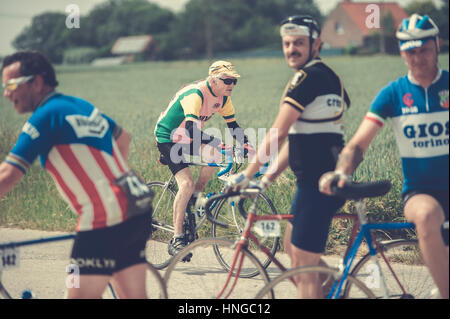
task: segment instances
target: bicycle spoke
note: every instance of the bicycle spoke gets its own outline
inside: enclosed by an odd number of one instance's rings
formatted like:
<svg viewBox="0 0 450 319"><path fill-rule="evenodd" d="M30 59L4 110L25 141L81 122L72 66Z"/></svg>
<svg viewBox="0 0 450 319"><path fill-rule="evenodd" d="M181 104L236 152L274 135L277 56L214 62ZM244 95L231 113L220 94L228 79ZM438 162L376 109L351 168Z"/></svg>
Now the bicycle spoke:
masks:
<svg viewBox="0 0 450 319"><path fill-rule="evenodd" d="M269 293L273 293L277 299L295 299L299 298L298 286L292 282L300 282L299 288L301 284L301 275L315 275L320 281L322 283L318 298L322 297L326 298L336 279L339 278L339 272L337 269L319 266L308 266L306 267L301 267L295 268L283 273L274 279L260 291L257 293L256 298L258 299L266 297ZM351 282L354 288L354 292L353 297L359 299L376 298L365 285L351 276L347 276L347 280Z"/></svg>
<svg viewBox="0 0 450 319"><path fill-rule="evenodd" d="M244 258L242 268L243 271L256 268L262 274L253 278L240 278L235 276L237 270L231 275L218 264L213 253L213 245L219 246L222 252L231 258L235 253L233 246L233 242L221 239L212 239L208 238L195 241L176 256L167 269L164 278L167 284L168 298L194 299L211 298L252 298L269 280L267 274L255 257L243 249ZM183 260L188 254L193 254L189 262L183 262Z"/></svg>
<svg viewBox="0 0 450 319"><path fill-rule="evenodd" d="M434 283L421 257L418 246L417 241L411 240L395 240L382 244L385 259L380 256L378 260L387 290L389 299L407 299L411 298L418 299L425 298L434 287ZM371 260L370 255L366 255L354 268L352 275L365 283L375 294L379 298L384 298L383 288L383 284L379 269ZM353 286L347 285L345 293L348 297L353 295Z"/></svg>
<svg viewBox="0 0 450 319"><path fill-rule="evenodd" d="M172 188L167 186L164 182L152 182L147 184L154 193L154 201L155 205L153 213L152 231L152 235L146 246L146 260L151 263L158 269L163 269L168 265L172 257L168 253L168 244L173 235L173 222L172 220L173 204L175 192Z"/></svg>

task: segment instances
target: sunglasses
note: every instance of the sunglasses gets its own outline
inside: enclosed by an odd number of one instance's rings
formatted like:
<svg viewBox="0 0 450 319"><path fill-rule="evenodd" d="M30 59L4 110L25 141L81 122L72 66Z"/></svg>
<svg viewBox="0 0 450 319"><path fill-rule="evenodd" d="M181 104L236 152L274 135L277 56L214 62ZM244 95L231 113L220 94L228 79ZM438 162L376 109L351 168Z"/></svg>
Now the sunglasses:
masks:
<svg viewBox="0 0 450 319"><path fill-rule="evenodd" d="M224 84L229 85L231 85L233 83L235 86L237 83L237 79L225 78L227 79L218 78L224 82Z"/></svg>
<svg viewBox="0 0 450 319"><path fill-rule="evenodd" d="M2 84L3 89L8 91L10 92L14 91L22 84L28 82L34 78L33 74L29 76L26 76L15 78L9 80L5 83Z"/></svg>

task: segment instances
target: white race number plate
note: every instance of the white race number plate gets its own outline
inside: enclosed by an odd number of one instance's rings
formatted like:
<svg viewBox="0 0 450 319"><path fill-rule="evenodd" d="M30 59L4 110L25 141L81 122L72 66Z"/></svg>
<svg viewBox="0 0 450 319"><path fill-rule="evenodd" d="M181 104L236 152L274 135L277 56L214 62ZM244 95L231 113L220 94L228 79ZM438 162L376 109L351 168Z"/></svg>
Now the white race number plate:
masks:
<svg viewBox="0 0 450 319"><path fill-rule="evenodd" d="M19 267L19 262L20 258L19 253L19 249L17 248L2 248L4 249L0 249L0 267L2 270Z"/></svg>
<svg viewBox="0 0 450 319"><path fill-rule="evenodd" d="M259 220L261 221L256 221L253 226L253 230L259 235L265 237L279 237L281 232L280 221L276 220Z"/></svg>

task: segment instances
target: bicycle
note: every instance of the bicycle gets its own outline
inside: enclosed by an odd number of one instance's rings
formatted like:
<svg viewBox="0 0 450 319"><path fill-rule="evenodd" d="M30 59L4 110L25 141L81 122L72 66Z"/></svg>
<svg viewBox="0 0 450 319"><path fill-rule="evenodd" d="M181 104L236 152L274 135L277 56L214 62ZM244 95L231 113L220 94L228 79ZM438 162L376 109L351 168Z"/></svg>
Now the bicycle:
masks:
<svg viewBox="0 0 450 319"><path fill-rule="evenodd" d="M201 239L191 244L181 251L172 261L168 267L164 277L167 287L169 296L175 298L254 298L258 291L270 282L270 277L260 261L261 256L270 260L282 273L288 270L271 250L262 243L257 237L268 238L272 237L279 238L281 230L280 221L290 219L294 216L290 214L268 215L260 215L256 214L258 202L256 196L261 192L257 189L248 188L239 192L232 192L216 195L208 199L205 206L206 215L209 220L221 227L227 228L228 224L215 219L210 211L212 204L216 201L236 196L243 196L253 200L247 214L245 206L245 199L240 200L237 205L240 214L246 221L244 230L239 239L235 241L225 239L211 238ZM227 271L211 263L210 247L219 247L229 261L230 266ZM241 272L258 270L259 277L254 278L241 276ZM337 214L335 218L355 219L353 214ZM183 258L190 254L200 257L193 258L189 264L184 263ZM251 242L260 249L253 253L248 248ZM275 297L275 292L270 292L265 297L270 299ZM364 286L351 276L350 280L355 281L357 286ZM353 225L353 232L357 231L358 225ZM189 293L185 293L187 286ZM255 233L259 233L258 237Z"/></svg>
<svg viewBox="0 0 450 319"><path fill-rule="evenodd" d="M238 205L240 214L247 219L245 230L238 242L219 242L213 238L198 241L185 248L169 266L164 277L169 294L181 298L192 297L192 288L188 295L184 295L179 282L173 281L173 277L179 277L183 287L190 286L186 281L189 277L180 278L180 274L196 274L196 267L202 270L205 278L197 277L195 281L191 281L191 285L201 285L201 289L205 292L201 297L225 298L230 297L245 298L274 298L275 296L283 298L291 298L297 296L295 281L291 275L284 275L289 272L277 258L273 255L262 245L256 241L262 252L273 261L282 274L277 280L281 282L285 279L289 279L283 286L272 283L265 269L257 266L262 263L247 249L249 239L255 241L251 230L255 222L263 220L262 231L268 231L269 235L274 234L273 230L279 230L279 220L289 220L293 215L261 216L254 215L258 203L254 201L247 214L243 208L242 202ZM390 270L391 275L397 278L392 285L397 286L396 290L402 291L402 295L421 295L423 291L417 291L420 286L415 278L411 278L408 282L408 274L399 270L399 264L393 263L392 258L413 254L417 254L417 242L405 240L382 242L376 240L371 242L383 257L383 261ZM185 254L215 245L226 246L229 250L230 258L234 260L232 271L226 273L216 268L201 259L195 261L198 265L188 267L180 262ZM371 253L369 253L358 262L360 266L351 273L346 274L346 288L342 298L359 297L374 298L378 297L363 283L371 277L362 271ZM355 258L356 247L360 247L362 238L361 227L358 214L338 213L333 218L353 221L350 237L343 258ZM242 267L258 267L262 277L259 281L254 281L250 283L252 290L244 290L236 284ZM333 268L317 266L303 267L303 271L321 272L323 275L321 279L325 288L329 288L342 272L343 267ZM359 191L364 190L366 197L382 195L377 188L379 184L359 184ZM218 195L223 197L236 195L247 196L260 192L256 190L246 189L238 193ZM206 212L212 222L216 222L209 212L208 205L210 201L215 199L211 198L207 204ZM208 280L207 276L211 274L215 276L214 280ZM428 274L424 282L432 282ZM396 248L400 248L401 256L396 253ZM243 265L245 256L250 256ZM261 289L262 293L251 293ZM247 295L242 297L243 290ZM411 227L411 223L405 226ZM401 280L397 279L404 275Z"/></svg>
<svg viewBox="0 0 450 319"><path fill-rule="evenodd" d="M359 232L353 242L348 254L341 259L341 263L336 267L316 266L298 267L283 273L269 283L255 297L261 298L268 294L272 294L274 290L286 292L291 285L287 282L302 274L309 273L315 273L325 277L331 287L326 296L330 299L345 298L376 298L401 299L424 298L434 286L433 281L421 258L417 241L401 239L397 240L379 241L374 235L375 230L385 230L414 229L414 224L403 222L377 223L369 223L366 217L364 198L382 196L390 190L391 185L389 181L381 181L372 183L350 184L342 189L334 188L335 194L344 198L356 200L356 209L359 222ZM354 261L364 239L369 250L353 267ZM296 296L291 290L290 297ZM359 287L358 282L364 285ZM352 278L358 281L348 280Z"/></svg>
<svg viewBox="0 0 450 319"><path fill-rule="evenodd" d="M41 296L38 288L36 293L30 290L28 286L21 287L24 291L20 292L13 283L17 281L18 276L24 277L24 274L19 272L21 257L19 247L31 246L36 245L69 240L75 238L75 233L60 235L21 241L16 241L0 244L0 298L9 299L18 298L29 299ZM165 284L160 274L151 264L147 263L148 268L147 279L147 292L149 297L167 299L167 293ZM67 263L61 265L61 271L57 274L53 274L46 280L55 280L55 276L61 279L61 286L64 281L68 285L76 285L76 277L70 282L64 280L68 273L76 276L76 268ZM117 299L118 297L111 283L110 282L102 297L108 299ZM8 290L2 280L3 271L11 271L10 281L6 285L14 288ZM33 261L30 265L31 270L35 269L38 264L37 259L33 259ZM55 296L44 296L46 298L52 298ZM48 285L48 282L44 281L43 284ZM48 254L47 250L44 254ZM157 289L152 288L157 287Z"/></svg>
<svg viewBox="0 0 450 319"><path fill-rule="evenodd" d="M167 251L167 246L174 233L172 210L175 195L177 191L174 175L171 175L168 181L154 181L147 184L154 193L153 205L152 238L148 241L146 249L147 260L153 264L159 270L166 268L170 263L173 258ZM230 226L227 232L223 232L213 224L211 228L211 236L232 239L234 239L242 233L244 226L245 220L237 213L236 206L232 199L226 206L226 199L212 202L212 209L214 209L214 216ZM198 233L207 220L204 211L201 207L192 212L193 203L190 202L186 210L185 221L183 228L184 237L186 245L193 242L198 239ZM239 154L234 147L232 151L226 154L226 163L203 163L189 162L188 164L192 166L206 166L223 168L217 173L219 180L224 183L220 192L224 192L228 176L237 172L242 165L238 160ZM276 210L272 202L265 194L262 193L257 196L260 203L259 214L277 214ZM214 252L219 263L227 270L230 266L228 260L221 251L219 246L214 246ZM267 238L266 244L270 246L272 253L277 250L279 243L279 238ZM241 274L241 276L253 277L259 273L256 269L250 270ZM266 268L269 264L270 260L268 259L263 263ZM208 193L206 197L211 198L216 193ZM164 165L166 159L160 158L159 162ZM186 256L185 261L189 261L190 256ZM261 171L257 176L262 175ZM252 249L257 249L257 247L252 247Z"/></svg>

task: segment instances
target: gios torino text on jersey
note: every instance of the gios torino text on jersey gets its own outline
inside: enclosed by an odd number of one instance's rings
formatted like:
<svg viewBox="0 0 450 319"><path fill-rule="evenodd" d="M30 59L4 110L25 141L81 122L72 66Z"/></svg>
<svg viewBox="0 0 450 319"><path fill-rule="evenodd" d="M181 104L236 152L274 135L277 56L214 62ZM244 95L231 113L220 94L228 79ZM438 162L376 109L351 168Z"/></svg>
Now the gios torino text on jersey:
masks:
<svg viewBox="0 0 450 319"><path fill-rule="evenodd" d="M41 164L52 176L61 195L71 207L79 216L76 230L81 231L101 228L118 224L127 218L127 198L123 191L115 184L115 180L129 170L114 139L120 135L121 129L115 122L89 103L79 98L53 93L36 110L24 126L16 144L6 158L7 162L25 172L39 155Z"/></svg>
<svg viewBox="0 0 450 319"><path fill-rule="evenodd" d="M382 126L387 118L392 118L392 123L402 161L404 180L404 192L417 189L448 190L449 175L449 71L440 70L438 76L429 87L425 89L416 83L410 74L401 78L382 89L376 97L366 118L371 120Z"/></svg>

